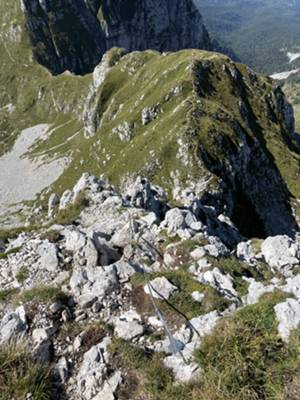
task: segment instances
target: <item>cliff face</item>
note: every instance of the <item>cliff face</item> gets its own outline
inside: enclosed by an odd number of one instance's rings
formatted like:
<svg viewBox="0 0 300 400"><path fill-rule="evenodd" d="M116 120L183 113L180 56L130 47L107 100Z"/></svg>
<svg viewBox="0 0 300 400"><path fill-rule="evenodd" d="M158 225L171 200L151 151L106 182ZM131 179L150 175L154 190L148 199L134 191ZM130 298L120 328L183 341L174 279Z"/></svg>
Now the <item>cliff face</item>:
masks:
<svg viewBox="0 0 300 400"><path fill-rule="evenodd" d="M77 74L82 74L92 71L106 50L117 45L130 51L135 50L153 49L161 51L171 51L187 48L197 48L210 49L210 40L200 14L191 0L158 0L150 1L122 0L118 1L104 0L78 0L74 1L66 0L21 0L26 19L26 23L33 49L33 53L36 60L55 74L68 70Z"/></svg>
<svg viewBox="0 0 300 400"><path fill-rule="evenodd" d="M192 48L210 49L210 40L200 14L194 5L192 1L172 0L160 0L148 1L126 0L116 1L108 0L103 2L100 12L100 21L107 38L107 44L108 48L115 46L123 47L128 50L136 50L153 49L161 51L175 51L179 49Z"/></svg>
<svg viewBox="0 0 300 400"><path fill-rule="evenodd" d="M52 1L44 0L22 0L26 19L26 25L32 45L33 50L33 54L36 60L55 74L61 73L67 69L78 74L82 74L92 69L99 61L106 48L105 37L94 12L94 8L83 0L69 1L71 0L56 0Z"/></svg>

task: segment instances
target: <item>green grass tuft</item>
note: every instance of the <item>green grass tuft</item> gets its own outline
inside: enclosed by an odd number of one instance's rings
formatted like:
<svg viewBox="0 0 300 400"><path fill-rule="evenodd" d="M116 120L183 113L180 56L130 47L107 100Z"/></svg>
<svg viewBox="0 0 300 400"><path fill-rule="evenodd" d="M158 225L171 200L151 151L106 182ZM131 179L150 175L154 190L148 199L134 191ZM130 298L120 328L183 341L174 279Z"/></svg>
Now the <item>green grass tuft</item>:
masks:
<svg viewBox="0 0 300 400"><path fill-rule="evenodd" d="M203 370L203 374L200 383L203 389L203 399L210 400L274 400L285 399L284 394L289 383L299 376L300 348L300 330L295 334L289 345L284 344L278 334L278 323L275 317L274 306L285 299L287 295L277 292L270 295L264 296L258 304L245 307L239 311L232 317L221 322L210 336L204 338L201 347L196 353L196 357Z"/></svg>
<svg viewBox="0 0 300 400"><path fill-rule="evenodd" d="M12 288L14 289L6 289L0 290L0 303L6 302L12 300L15 295L19 292L19 289L18 289Z"/></svg>
<svg viewBox="0 0 300 400"><path fill-rule="evenodd" d="M60 210L52 222L53 224L70 225L74 223L74 222L79 216L81 212L84 208L88 206L88 201L86 197L85 193L79 193L76 198L75 202L68 207L68 208L64 210Z"/></svg>
<svg viewBox="0 0 300 400"><path fill-rule="evenodd" d="M40 302L44 304L50 304L56 302L63 304L67 304L68 300L68 296L62 292L60 288L53 287L44 285L45 286L39 286L32 289L26 290L20 293L16 300L19 302L24 303L35 301Z"/></svg>
<svg viewBox="0 0 300 400"><path fill-rule="evenodd" d="M25 400L27 395L31 392L31 400L50 400L52 391L52 380L50 370L49 368L36 362L25 345L21 344L11 345L0 348L0 400Z"/></svg>
<svg viewBox="0 0 300 400"><path fill-rule="evenodd" d="M28 280L29 275L29 271L27 267L24 266L23 268L22 266L16 275L16 278L19 283L22 284L26 281L27 278Z"/></svg>

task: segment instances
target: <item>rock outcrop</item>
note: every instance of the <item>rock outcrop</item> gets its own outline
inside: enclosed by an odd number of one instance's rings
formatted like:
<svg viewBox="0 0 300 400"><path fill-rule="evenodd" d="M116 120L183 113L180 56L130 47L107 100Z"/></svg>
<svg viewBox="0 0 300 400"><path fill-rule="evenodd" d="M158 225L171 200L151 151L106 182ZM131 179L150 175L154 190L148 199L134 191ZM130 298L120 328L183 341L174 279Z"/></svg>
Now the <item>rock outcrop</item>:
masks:
<svg viewBox="0 0 300 400"><path fill-rule="evenodd" d="M69 1L67 0L45 1L35 0L22 0L22 4L26 19L26 25L32 45L33 54L36 60L55 74L61 73L66 70L79 74L87 73L96 66L106 49L106 41L105 36L99 25L96 14L84 0Z"/></svg>
<svg viewBox="0 0 300 400"><path fill-rule="evenodd" d="M49 205L52 212L47 225L29 233L22 232L17 238L4 241L0 262L0 346L12 346L21 342L37 361L53 370L59 391L55 398L76 400L119 399L119 390L125 390L130 379L128 372L144 374L141 357L147 356L147 369L154 359L159 363L175 387L197 381L203 372L195 356L195 352L207 336L211 335L218 324L232 318L247 307L251 307L261 301L262 296L277 292L268 320L287 345L293 334L300 327L300 278L298 266L300 262L299 241L286 236L270 237L258 243L254 240L236 242L229 250L224 240L226 231L227 243L237 240L236 229L230 221L220 222L211 208L199 205L201 212L191 205L179 209L168 204L163 189L142 178L128 185L122 194L106 181L85 173L69 192L73 195L64 213L70 209L83 188L87 202L72 225L51 225L62 211ZM153 193L160 193L159 200L147 202ZM136 394L145 387L136 382L134 389ZM119 362L130 353L130 364ZM175 217L170 230L166 229L172 220L171 216ZM206 215L205 222L200 222L200 215ZM227 230L220 230L220 224L227 225ZM253 311L248 314L255 318ZM217 235L222 231L222 239Z"/></svg>
<svg viewBox="0 0 300 400"><path fill-rule="evenodd" d="M193 48L210 49L211 45L208 33L203 23L202 17L192 1L172 0L156 0L152 1L144 0L121 0L117 1L106 0L102 1L100 22L107 38L107 49L115 46L123 48L129 51L137 50L152 49L160 51L174 51L187 48Z"/></svg>

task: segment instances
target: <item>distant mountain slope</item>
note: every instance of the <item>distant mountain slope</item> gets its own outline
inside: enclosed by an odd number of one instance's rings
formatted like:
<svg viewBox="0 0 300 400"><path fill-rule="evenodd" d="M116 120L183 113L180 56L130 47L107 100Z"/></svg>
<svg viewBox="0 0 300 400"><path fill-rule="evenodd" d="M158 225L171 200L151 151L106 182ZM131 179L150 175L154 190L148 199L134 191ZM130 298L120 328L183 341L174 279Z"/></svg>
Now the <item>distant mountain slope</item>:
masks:
<svg viewBox="0 0 300 400"><path fill-rule="evenodd" d="M241 60L260 72L271 74L288 70L293 69L300 66L300 58L293 59L293 54L300 52L300 0L194 0L195 4L200 8L206 24L213 36L225 45L233 49ZM290 59L287 55L288 52L292 53Z"/></svg>

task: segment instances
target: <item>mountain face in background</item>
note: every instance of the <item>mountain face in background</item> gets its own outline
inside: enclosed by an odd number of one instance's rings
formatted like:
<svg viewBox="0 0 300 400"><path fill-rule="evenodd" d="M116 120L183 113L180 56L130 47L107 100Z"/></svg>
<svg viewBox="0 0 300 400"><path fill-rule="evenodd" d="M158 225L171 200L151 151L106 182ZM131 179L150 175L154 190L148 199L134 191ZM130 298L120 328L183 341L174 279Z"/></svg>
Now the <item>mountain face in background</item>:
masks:
<svg viewBox="0 0 300 400"><path fill-rule="evenodd" d="M91 0L87 1L81 0L70 1L66 0L43 1L39 0L21 0L26 19L26 25L29 32L35 59L53 73L58 74L66 70L79 74L91 72L101 59L106 50L115 46L122 47L129 51L151 49L162 51L174 51L185 48L197 48L210 49L211 45L209 37L199 12L191 0L156 0L152 1L146 0L141 1L131 0Z"/></svg>
<svg viewBox="0 0 300 400"><path fill-rule="evenodd" d="M198 6L205 18L205 22L213 37L217 39L220 43L233 49L238 56L242 61L258 71L269 74L290 70L300 66L300 60L288 57L288 53L296 54L299 53L300 43L300 32L299 28L300 20L300 0L294 0L194 0L195 4Z"/></svg>
<svg viewBox="0 0 300 400"><path fill-rule="evenodd" d="M17 171L26 154L37 165L51 165L52 176L45 180L45 185L34 177L42 176L42 169L33 170L28 179L29 185L37 184L24 200L31 200L37 196L37 205L45 205L49 191L53 190L60 194L86 171L99 175L103 174L114 183L121 185L141 174L151 178L166 189L170 197L180 202L183 188L191 188L205 203L214 205L220 213L225 211L243 230L247 223L239 221L244 209L257 221L257 234L286 232L295 227L293 212L297 214L298 187L293 180L298 173L297 144L293 136L294 122L292 110L280 89L269 80L219 54L191 50L163 55L153 51L126 53L126 49L111 49L97 66L93 75L77 76L69 73L53 76L37 62L36 47L43 49L40 62L56 73L66 68L81 72L96 63L95 51L104 52L101 40L103 33L107 44L110 39L128 48L147 46L150 40L154 47L171 48L192 42L190 47L203 38L203 28L189 37L193 19L199 20L199 15L190 2L153 2L158 5L148 12L145 24L153 22L142 34L130 36L131 22L146 9L140 6L123 9L120 2L109 8L103 7L109 3L75 1L66 8L67 0L59 0L55 3L24 1L22 10L19 3L6 0L1 3L1 50L3 55L0 71L2 92L0 108L1 155L10 151L11 171ZM2 199L16 204L16 193L24 183L11 187L12 179L8 179L4 175L6 189L2 193ZM176 25L167 23L176 19L184 21L185 43L166 33L171 29L177 32ZM98 40L92 40L90 47L82 45L94 26L101 27ZM27 133L27 138L39 133L37 141L20 150L18 146ZM70 13L75 18L68 26L65 19ZM80 35L70 28L75 25L82 30ZM158 4L166 6L160 14ZM34 42L32 35L36 38L40 37L41 42ZM91 18L89 25L85 18Z"/></svg>

